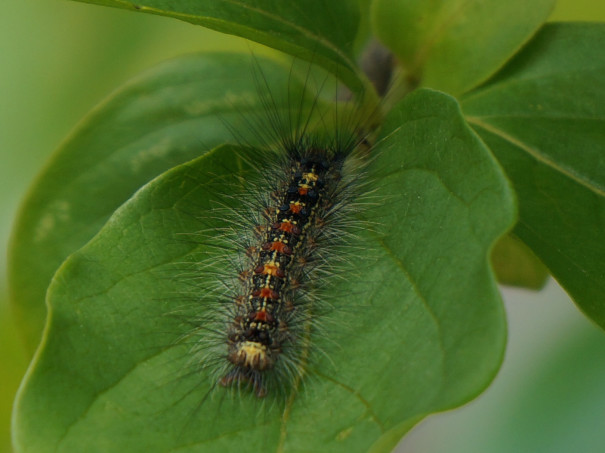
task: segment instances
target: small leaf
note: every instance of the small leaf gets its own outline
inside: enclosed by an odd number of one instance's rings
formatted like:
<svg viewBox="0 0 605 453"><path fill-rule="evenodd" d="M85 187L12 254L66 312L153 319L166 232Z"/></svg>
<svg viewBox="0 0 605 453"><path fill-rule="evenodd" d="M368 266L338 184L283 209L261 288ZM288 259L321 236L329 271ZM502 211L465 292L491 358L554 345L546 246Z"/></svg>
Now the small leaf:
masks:
<svg viewBox="0 0 605 453"><path fill-rule="evenodd" d="M466 96L462 104L468 120L496 155L512 180L518 195L520 207L520 219L514 234L524 241L543 262L584 312L600 326L605 328L605 242L602 235L605 230L605 77L605 55L601 49L605 42L605 24L548 24L522 52L489 83Z"/></svg>
<svg viewBox="0 0 605 453"><path fill-rule="evenodd" d="M372 17L375 33L380 40L391 49L400 60L409 78L419 80L422 85L458 95L476 86L493 74L526 42L547 18L555 4L555 0L511 0L507 1L495 0L375 0L372 5Z"/></svg>
<svg viewBox="0 0 605 453"><path fill-rule="evenodd" d="M548 270L540 260L535 255L523 242L511 235L507 235L500 239L496 244L492 252L492 263L499 282L506 285L522 287L538 290L544 286L549 276Z"/></svg>
<svg viewBox="0 0 605 453"><path fill-rule="evenodd" d="M225 146L167 172L141 189L114 214L97 236L62 265L49 290L50 315L42 345L16 403L14 436L17 452L196 451L360 451L389 451L401 436L423 416L464 403L484 389L499 368L505 343L505 322L502 304L487 258L494 241L514 223L514 200L498 165L464 121L454 99L432 91L418 91L393 110L384 129L370 173L382 202L370 215L379 221L376 230L363 233L358 240L370 248L350 263L363 278L349 279L333 287L337 312L343 328L312 339L319 350L331 350L329 359L320 357L301 391L284 401L267 396L264 402L245 392L230 395L219 386L204 400L216 382L203 372L182 376L189 347L172 343L182 332L168 314L180 305L175 295L184 289L178 278L157 278L178 263L202 256L207 245L177 238L199 230L201 217L206 227L223 225L210 210L218 188L232 177L237 181L251 169L240 156L248 151ZM195 309L202 313L209 306L197 303Z"/></svg>
<svg viewBox="0 0 605 453"><path fill-rule="evenodd" d="M215 146L233 140L233 133L226 128L226 123L237 124L244 110L251 114L264 111L253 75L253 61L248 55L228 54L200 54L176 59L159 66L134 80L118 91L86 118L59 149L31 189L21 209L11 241L9 276L13 307L29 351L33 353L38 344L46 317L45 294L52 276L63 260L95 235L110 215L142 185L167 169L200 155ZM257 61L269 86L293 86L297 81L290 76L290 68L259 57ZM242 137L249 133L244 128L237 133Z"/></svg>
<svg viewBox="0 0 605 453"><path fill-rule="evenodd" d="M121 0L79 0L85 2L171 17L209 28L249 39L320 65L337 76L357 93L366 92L369 96L372 89L367 83L364 76L357 68L354 47L360 20L360 8L357 1L343 0L305 0L305 2L274 0L202 0L144 0L137 2Z"/></svg>

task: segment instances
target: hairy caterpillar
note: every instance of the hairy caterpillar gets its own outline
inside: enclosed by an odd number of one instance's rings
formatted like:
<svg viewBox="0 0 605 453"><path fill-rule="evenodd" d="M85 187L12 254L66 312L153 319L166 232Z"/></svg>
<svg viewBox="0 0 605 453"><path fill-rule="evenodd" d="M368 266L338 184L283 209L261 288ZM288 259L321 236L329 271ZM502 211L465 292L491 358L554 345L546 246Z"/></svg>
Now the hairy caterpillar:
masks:
<svg viewBox="0 0 605 453"><path fill-rule="evenodd" d="M329 291L331 280L346 274L356 229L367 227L356 216L368 199L364 171L369 152L368 135L353 102L348 105L323 100L321 87L309 97L310 75L306 74L302 92L290 88L284 97L263 82L262 71L257 84L265 112L252 119L244 119L244 126L232 127L236 136L242 137L242 129L250 128L264 146L254 149L248 148L239 155L254 169L244 177L221 183L220 201L209 216L221 220L224 228L206 230L199 235L211 251L194 264L189 275L203 283L197 286L205 293L201 299L213 307L204 316L186 322L192 327L181 339L190 344L191 368L209 370L214 382L226 387L249 388L260 398L272 393L286 394L298 386L315 354L326 352L315 350L313 338L318 335L330 335L327 327L338 310ZM278 107L287 102L286 114Z"/></svg>

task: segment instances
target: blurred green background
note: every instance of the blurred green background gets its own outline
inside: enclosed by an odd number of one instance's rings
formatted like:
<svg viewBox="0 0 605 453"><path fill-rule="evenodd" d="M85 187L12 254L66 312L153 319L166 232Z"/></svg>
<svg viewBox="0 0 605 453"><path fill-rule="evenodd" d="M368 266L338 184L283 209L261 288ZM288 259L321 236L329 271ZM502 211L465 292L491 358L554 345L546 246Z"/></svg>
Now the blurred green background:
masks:
<svg viewBox="0 0 605 453"><path fill-rule="evenodd" d="M28 362L12 322L8 305L6 281L6 250L11 226L28 186L50 155L79 120L96 104L129 78L161 61L184 53L202 50L229 50L250 52L244 41L170 19L66 1L4 0L0 19L0 224L0 453L10 452L10 414L14 396ZM492 386L479 398L462 409L430 417L402 441L397 451L424 453L451 452L602 452L605 439L605 335L582 316L556 284L552 283L540 294L506 289L505 296L510 325L509 347L503 368ZM605 0L561 0L551 20L605 20Z"/></svg>

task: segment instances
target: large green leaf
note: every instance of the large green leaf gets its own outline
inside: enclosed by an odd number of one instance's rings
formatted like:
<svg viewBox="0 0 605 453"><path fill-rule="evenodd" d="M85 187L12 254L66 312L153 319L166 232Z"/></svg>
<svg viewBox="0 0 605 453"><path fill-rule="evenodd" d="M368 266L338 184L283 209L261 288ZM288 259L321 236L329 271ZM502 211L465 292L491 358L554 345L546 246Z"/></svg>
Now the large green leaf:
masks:
<svg viewBox="0 0 605 453"><path fill-rule="evenodd" d="M243 37L316 63L334 73L356 92L367 91L369 95L372 89L364 82L365 78L357 67L354 54L354 47L360 20L360 9L357 0L307 0L303 2L276 0L144 0L134 3L122 0L79 0L86 2L172 17L219 31Z"/></svg>
<svg viewBox="0 0 605 453"><path fill-rule="evenodd" d="M173 316L165 316L184 304L177 294L188 289L179 278L165 278L185 263L203 257L209 242L182 239L202 228L225 226L214 210L218 190L228 187L235 211L243 201L238 195L239 182L252 171L242 156L250 151L225 146L169 171L147 184L114 214L97 236L62 265L49 288L49 319L42 343L17 400L14 432L17 452L144 451L344 451L389 451L405 431L426 414L459 405L481 392L499 368L505 343L505 323L503 309L488 259L493 242L514 222L512 193L495 160L465 123L456 102L446 95L424 90L411 95L390 114L368 174L382 202L368 213L377 223L372 231L363 232L354 243L368 248L350 262L352 279L338 280L332 290L336 312L332 315L339 327L311 338L316 350L330 350L329 359L319 353L301 391L283 401L270 394L264 402L245 392L231 396L219 386L204 402L203 398L215 382L204 372L185 375L188 347L172 343L184 329ZM193 314L202 315L210 306L199 303L192 306Z"/></svg>
<svg viewBox="0 0 605 453"><path fill-rule="evenodd" d="M605 76L605 55L600 48L605 42L605 24L552 24L546 26L527 47L489 83L465 97L462 105L468 120L497 156L513 182L519 198L520 220L514 233L531 247L584 312L601 326L605 328L605 242L602 235L605 230Z"/></svg>
<svg viewBox="0 0 605 453"><path fill-rule="evenodd" d="M290 68L259 58L254 62L249 55L225 54L201 54L180 58L161 65L133 81L118 91L92 113L61 146L31 189L23 205L13 233L10 254L9 278L13 307L28 348L32 353L38 344L46 316L44 301L46 291L52 276L63 260L93 237L112 213L142 185L167 169L200 155L215 146L234 139L226 124L238 124L243 110L251 114L265 110L257 92L259 88L252 76L255 63L261 67L267 85L293 88L296 82L290 74ZM240 137L247 134L245 128L236 133Z"/></svg>
<svg viewBox="0 0 605 453"><path fill-rule="evenodd" d="M529 2L522 0L375 0L372 5L372 17L375 35L399 57L409 78L416 79L424 86L446 91L455 95L465 92L494 74L527 41L546 19L553 7L555 0L533 0Z"/></svg>

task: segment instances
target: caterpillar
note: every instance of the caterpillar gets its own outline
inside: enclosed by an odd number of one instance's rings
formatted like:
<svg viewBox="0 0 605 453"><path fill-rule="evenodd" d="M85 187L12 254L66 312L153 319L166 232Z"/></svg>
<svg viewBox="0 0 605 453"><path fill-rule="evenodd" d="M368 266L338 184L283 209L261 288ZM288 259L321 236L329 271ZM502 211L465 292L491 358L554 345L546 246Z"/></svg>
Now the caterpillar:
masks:
<svg viewBox="0 0 605 453"><path fill-rule="evenodd" d="M312 321L312 310L301 294L305 285L313 285L311 273L308 269L316 258L327 228L331 212L338 203L335 199L342 188L342 167L346 156L324 147L299 144L288 151L287 176L279 181L271 198L274 203L263 210L264 222L258 228L258 245L252 245L245 251L250 257L250 266L240 273L243 283L241 293L234 298L227 334L227 359L230 364L230 369L220 382L224 385L249 381L258 396L264 396L266 392L264 373L271 369L288 368L279 374L299 375L300 358L291 356L297 348L296 344L304 342L300 326Z"/></svg>
<svg viewBox="0 0 605 453"><path fill-rule="evenodd" d="M225 227L204 232L210 253L194 266L196 272L210 275L215 281L211 290L206 287L204 300L213 306L207 315L188 323L194 326L184 337L191 346L192 368L210 369L215 384L229 388L249 388L259 398L275 393L286 394L297 387L307 372L314 355L327 352L315 350L314 336L329 335L330 316L338 310L329 294L332 280L347 273L352 240L357 230L367 227L356 216L367 202L368 194L364 175L369 149L369 134L361 132L363 123L354 107L347 114L341 104L321 101L321 89L309 97L297 99L286 116L279 113L280 97L263 82L262 72L258 85L265 112L257 118L244 120L238 128L230 126L238 136L242 127L252 129L265 147L247 148L240 156L253 170L245 176L222 184L221 200L209 216L221 220ZM303 90L296 96L304 96L310 86L308 73ZM292 91L290 87L285 99L292 106ZM243 190L229 189L244 186Z"/></svg>

